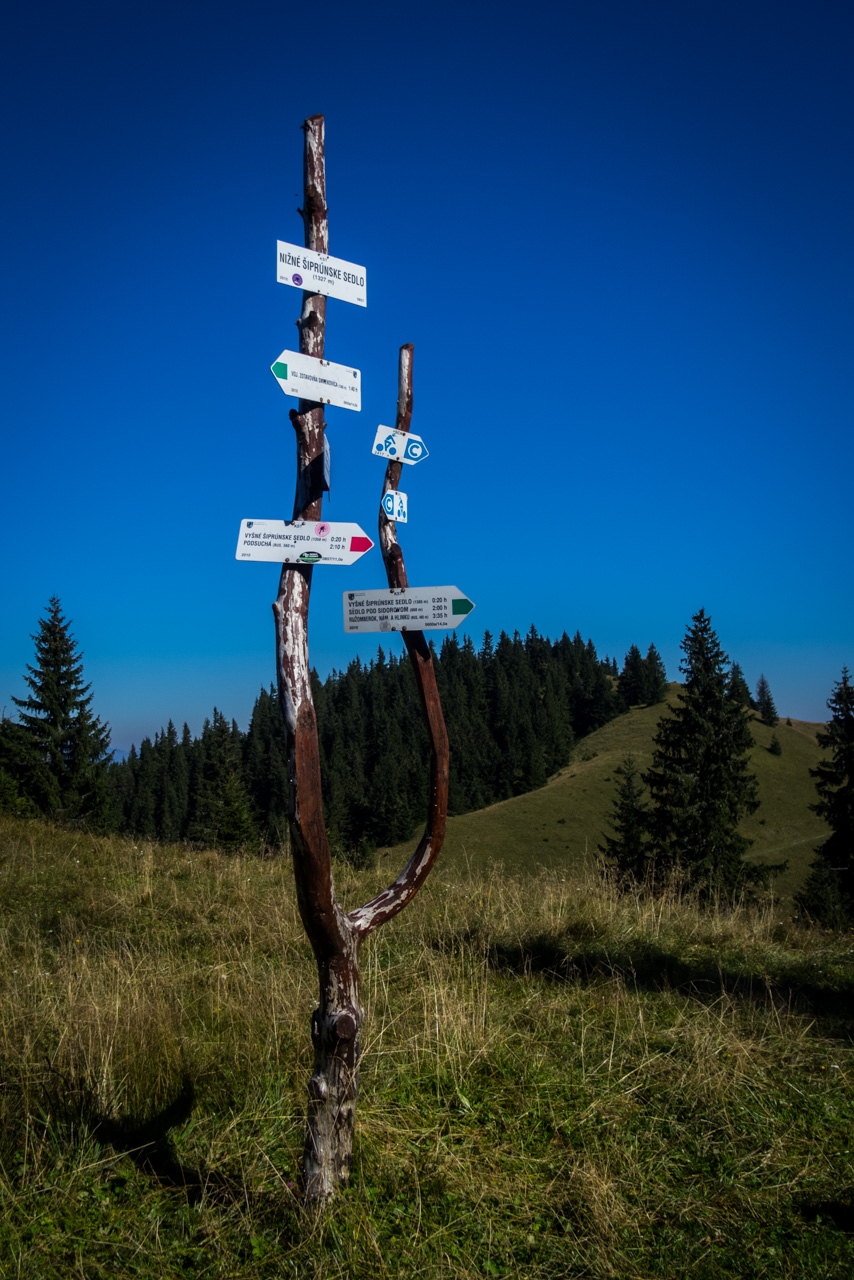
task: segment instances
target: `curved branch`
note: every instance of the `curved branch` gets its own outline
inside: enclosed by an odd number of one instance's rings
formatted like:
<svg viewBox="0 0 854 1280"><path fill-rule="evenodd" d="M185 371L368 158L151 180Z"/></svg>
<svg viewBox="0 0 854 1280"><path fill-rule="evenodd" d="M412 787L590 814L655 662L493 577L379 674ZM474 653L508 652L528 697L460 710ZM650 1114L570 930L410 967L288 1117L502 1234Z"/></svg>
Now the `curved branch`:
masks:
<svg viewBox="0 0 854 1280"><path fill-rule="evenodd" d="M412 858L395 881L367 904L348 913L348 920L360 935L365 935L395 915L410 901L424 882L441 850L446 827L449 769L449 745L441 707L431 651L421 631L403 631L402 636L413 667L431 742L430 788L426 829ZM397 539L395 522L387 518L381 502L379 520L379 536L389 587L395 589L406 588L408 584L403 553ZM398 400L395 429L406 432L410 429L413 404L412 379L413 345L407 344L400 348ZM398 487L401 470L401 462L392 460L387 465L382 494Z"/></svg>

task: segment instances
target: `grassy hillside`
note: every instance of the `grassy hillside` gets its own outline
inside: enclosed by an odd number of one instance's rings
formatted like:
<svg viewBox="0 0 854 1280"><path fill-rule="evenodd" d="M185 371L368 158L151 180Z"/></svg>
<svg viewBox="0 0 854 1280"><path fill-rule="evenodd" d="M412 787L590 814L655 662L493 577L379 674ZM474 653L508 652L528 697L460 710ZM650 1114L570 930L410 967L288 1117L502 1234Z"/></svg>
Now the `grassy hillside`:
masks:
<svg viewBox="0 0 854 1280"><path fill-rule="evenodd" d="M442 862L485 869L494 860L512 872L550 868L569 868L594 859L612 808L616 783L614 771L626 756L632 753L643 771L650 765L655 728L666 708L662 705L630 711L578 743L572 763L540 790L449 820ZM796 721L789 727L782 719L774 732L754 718L752 728L756 744L750 760L759 781L761 807L744 825L743 832L754 841L750 856L761 862L789 861L789 871L777 880L776 890L788 896L803 882L816 844L826 836L827 826L808 809L817 796L809 772L821 755L814 736L820 725ZM395 865L406 852L407 845L380 854L387 863ZM780 756L771 755L767 749L775 731L783 749ZM670 701L678 695L679 685L671 685Z"/></svg>
<svg viewBox="0 0 854 1280"><path fill-rule="evenodd" d="M91 838L0 816L0 1274L22 1280L173 1280L187 1275L220 1280L565 1279L844 1280L854 1273L852 939L804 929L773 909L699 913L688 900L618 898L593 875L464 873L447 860L408 909L363 948L364 1056L352 1188L322 1225L300 1211L299 1170L316 976L296 911L289 864ZM340 890L351 905L370 897L381 877L340 871Z"/></svg>

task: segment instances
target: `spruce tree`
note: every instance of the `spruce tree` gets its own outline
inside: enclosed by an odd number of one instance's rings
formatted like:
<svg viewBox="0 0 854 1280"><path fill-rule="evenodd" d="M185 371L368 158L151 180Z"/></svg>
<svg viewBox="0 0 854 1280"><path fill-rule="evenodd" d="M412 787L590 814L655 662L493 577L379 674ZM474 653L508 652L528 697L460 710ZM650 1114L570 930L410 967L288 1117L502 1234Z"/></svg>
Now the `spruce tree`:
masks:
<svg viewBox="0 0 854 1280"><path fill-rule="evenodd" d="M570 711L570 722L576 739L580 739L612 719L625 709L620 693L614 686L611 674L605 672L603 664L599 662L593 641L584 642L578 630L572 640L564 633L553 647L555 659L564 672Z"/></svg>
<svg viewBox="0 0 854 1280"><path fill-rule="evenodd" d="M627 709L644 702L644 681L645 673L643 660L638 646L633 643L625 656L623 669L618 679L618 691Z"/></svg>
<svg viewBox="0 0 854 1280"><path fill-rule="evenodd" d="M155 821L158 840L166 842L174 842L181 838L186 822L188 806L189 766L185 753L179 741L176 729L171 719L165 729L155 739L155 751L159 766L155 797Z"/></svg>
<svg viewBox="0 0 854 1280"><path fill-rule="evenodd" d="M751 709L753 705L749 688L744 677L742 667L736 662L732 662L728 682L728 696L740 705Z"/></svg>
<svg viewBox="0 0 854 1280"><path fill-rule="evenodd" d="M288 781L286 759L286 741L275 690L271 686L260 690L243 744L243 774L252 804L261 818L266 841L272 845L286 845L287 838ZM320 726L325 709L323 698L315 698Z"/></svg>
<svg viewBox="0 0 854 1280"><path fill-rule="evenodd" d="M115 830L124 833L130 832L130 815L135 793L135 779L134 770L137 763L136 745L132 744L124 760L120 762L112 762L108 771L110 798L110 826Z"/></svg>
<svg viewBox="0 0 854 1280"><path fill-rule="evenodd" d="M643 662L643 681L642 685L643 699L646 705L651 706L661 702L666 698L668 687L666 671L663 661L655 645L651 643L648 649L647 655Z"/></svg>
<svg viewBox="0 0 854 1280"><path fill-rule="evenodd" d="M241 736L235 721L229 723L223 714L214 706L212 721L205 719L201 737L195 741L191 762L189 785L190 802L187 823L187 837L194 842L226 850L247 848L257 843L258 832L252 805L243 780L241 756Z"/></svg>
<svg viewBox="0 0 854 1280"><path fill-rule="evenodd" d="M642 883L649 868L647 828L647 808L642 798L643 790L641 777L633 756L629 755L615 771L618 780L614 805L608 821L615 835L605 835L603 843L599 847L600 852L614 864L621 881L631 883Z"/></svg>
<svg viewBox="0 0 854 1280"><path fill-rule="evenodd" d="M764 674L761 674L757 684L755 705L762 722L769 727L774 728L778 722L778 716L770 688Z"/></svg>
<svg viewBox="0 0 854 1280"><path fill-rule="evenodd" d="M128 829L135 835L153 839L158 837L156 821L156 797L159 769L157 754L150 738L146 736L141 741L138 755L133 762L134 791L129 814Z"/></svg>
<svg viewBox="0 0 854 1280"><path fill-rule="evenodd" d="M845 666L827 705L832 714L826 730L817 734L819 747L832 754L809 772L814 779L819 798L811 807L831 827L831 835L816 850L817 855L804 888L798 899L799 905L811 917L830 927L841 928L854 922L854 690L848 670Z"/></svg>
<svg viewBox="0 0 854 1280"><path fill-rule="evenodd" d="M733 891L743 883L763 877L743 863L750 842L738 830L740 820L758 807L756 778L749 772L747 754L752 744L746 709L728 696L727 658L703 609L694 617L681 647L686 655L679 667L686 678L682 698L670 714L659 720L651 769L643 776L651 796L650 826L651 853L662 870L676 869L702 891L714 890Z"/></svg>
<svg viewBox="0 0 854 1280"><path fill-rule="evenodd" d="M62 820L87 820L96 824L104 821L108 800L106 773L111 754L109 726L93 715L91 685L84 683L82 658L56 596L51 598L46 617L40 620L35 642L35 665L28 665L24 680L30 691L26 698L12 698L19 711L18 723L7 724L3 737L3 770L13 778L18 795L31 802L41 813Z"/></svg>

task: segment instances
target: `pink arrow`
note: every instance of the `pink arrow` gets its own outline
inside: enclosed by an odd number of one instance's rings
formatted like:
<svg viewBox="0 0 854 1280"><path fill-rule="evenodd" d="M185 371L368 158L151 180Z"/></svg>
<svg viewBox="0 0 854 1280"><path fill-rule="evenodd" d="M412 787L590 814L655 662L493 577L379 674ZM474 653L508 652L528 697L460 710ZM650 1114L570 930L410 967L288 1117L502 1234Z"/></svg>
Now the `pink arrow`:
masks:
<svg viewBox="0 0 854 1280"><path fill-rule="evenodd" d="M365 552L371 549L374 544L372 540L366 536L352 536L350 542L350 552Z"/></svg>

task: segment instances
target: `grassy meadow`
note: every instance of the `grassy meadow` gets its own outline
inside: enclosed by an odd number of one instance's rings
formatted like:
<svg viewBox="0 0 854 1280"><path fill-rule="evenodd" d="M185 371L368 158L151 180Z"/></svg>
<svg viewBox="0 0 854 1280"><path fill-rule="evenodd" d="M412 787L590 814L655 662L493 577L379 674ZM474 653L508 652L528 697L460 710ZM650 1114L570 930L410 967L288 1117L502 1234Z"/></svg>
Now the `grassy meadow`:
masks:
<svg viewBox="0 0 854 1280"><path fill-rule="evenodd" d="M830 935L793 920L782 902L698 911L688 898L619 896L592 864L551 851L551 863L536 871L462 854L452 840L418 899L366 945L362 959L365 1045L352 1186L325 1220L315 1222L299 1206L299 1170L316 976L296 910L289 862L158 847L67 832L39 822L0 817L0 1275L28 1280L115 1277L500 1277L811 1277L849 1277L854 1271L854 1047L854 936ZM338 891L349 906L369 898L386 872L338 869ZM602 731L597 757L580 762L538 796L564 793L609 751L626 753ZM783 758L795 754L782 725ZM781 817L778 839L794 839Z"/></svg>
<svg viewBox="0 0 854 1280"><path fill-rule="evenodd" d="M593 866L613 804L616 785L615 770L630 753L642 771L650 766L656 728L666 705L634 709L576 743L572 762L538 790L449 820L444 850L449 861L482 870L496 863L517 874L533 869ZM814 735L822 725L782 719L773 731L754 717L750 725L756 743L751 753L751 768L759 780L760 809L743 824L743 831L753 842L749 857L762 863L789 862L788 871L776 879L775 892L788 897L804 882L816 845L829 834L825 823L808 809L817 796L809 771L822 756ZM390 868L406 855L406 845L379 852ZM768 749L776 732L782 754L773 756ZM677 699L680 685L670 685L670 701Z"/></svg>

